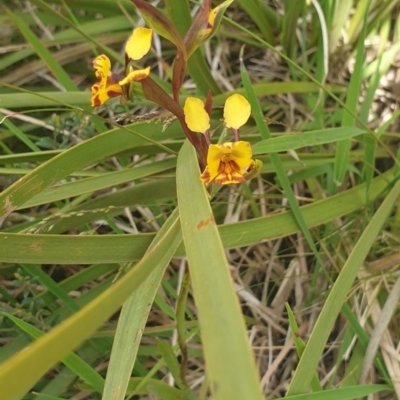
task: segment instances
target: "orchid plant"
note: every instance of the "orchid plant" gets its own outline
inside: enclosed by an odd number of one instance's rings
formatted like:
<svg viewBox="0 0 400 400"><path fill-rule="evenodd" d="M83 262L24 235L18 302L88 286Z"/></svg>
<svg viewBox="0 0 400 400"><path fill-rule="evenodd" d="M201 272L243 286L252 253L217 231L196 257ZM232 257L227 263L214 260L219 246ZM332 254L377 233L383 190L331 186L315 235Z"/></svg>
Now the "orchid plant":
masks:
<svg viewBox="0 0 400 400"><path fill-rule="evenodd" d="M250 103L240 94L233 94L226 100L224 108L224 125L233 132L233 140L220 144L211 144L212 133L210 122L212 107L212 97L210 92L205 101L194 97L187 97L183 109L179 103L179 93L185 77L188 59L199 46L209 39L216 33L224 13L233 0L228 0L211 10L211 0L205 0L183 40L173 23L153 6L142 0L131 0L136 6L150 28L135 28L125 47L125 66L124 75L119 75L112 72L110 59L104 53L94 59L93 64L98 81L92 87L91 106L98 107L111 98L121 96L122 101L133 100L133 83L138 82L142 85L143 93L146 98L171 112L179 121L186 136L196 150L202 172L200 178L208 188L209 184L224 185L241 183L257 175L262 165L261 161L252 159L251 143L240 140L239 130L249 119L251 112ZM172 97L150 77L150 67L140 69L132 65L132 61L141 60L150 50L153 30L177 46L172 72Z"/></svg>

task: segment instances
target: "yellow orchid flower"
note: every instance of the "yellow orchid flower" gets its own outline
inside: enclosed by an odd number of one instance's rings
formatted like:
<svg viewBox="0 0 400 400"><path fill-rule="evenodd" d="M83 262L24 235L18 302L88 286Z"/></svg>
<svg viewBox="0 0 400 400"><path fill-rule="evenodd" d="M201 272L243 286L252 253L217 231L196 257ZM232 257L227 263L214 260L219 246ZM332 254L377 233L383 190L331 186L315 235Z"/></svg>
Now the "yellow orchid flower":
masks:
<svg viewBox="0 0 400 400"><path fill-rule="evenodd" d="M255 168L256 164L255 160L252 159L252 152L250 143L245 141L240 141L236 142L226 142L222 144L214 145L213 144L209 146L207 157L207 164L206 168L200 177L201 181L206 185L213 183L219 185L237 184L246 181L246 175Z"/></svg>
<svg viewBox="0 0 400 400"><path fill-rule="evenodd" d="M142 69L135 70L129 65L126 66L126 77L122 76L111 71L111 64L110 60L106 55L102 54L97 57L93 60L93 66L95 70L95 75L99 82L95 83L91 89L92 93L91 102L91 107L97 107L105 103L108 99L119 96L129 94L129 84L146 78L150 72L150 67ZM138 60L148 53L151 47L152 30L147 28L136 28L126 43L125 50L128 64L131 60Z"/></svg>

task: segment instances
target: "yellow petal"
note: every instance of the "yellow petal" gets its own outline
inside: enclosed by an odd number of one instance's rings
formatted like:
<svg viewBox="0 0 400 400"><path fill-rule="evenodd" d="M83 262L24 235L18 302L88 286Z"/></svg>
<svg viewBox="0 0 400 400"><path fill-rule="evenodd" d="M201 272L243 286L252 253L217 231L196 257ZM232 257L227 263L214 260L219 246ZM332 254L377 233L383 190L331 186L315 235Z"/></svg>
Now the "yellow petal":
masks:
<svg viewBox="0 0 400 400"><path fill-rule="evenodd" d="M152 29L144 28L140 27L133 30L132 34L128 40L125 47L125 51L128 57L133 60L139 60L148 53L151 47L152 33Z"/></svg>
<svg viewBox="0 0 400 400"><path fill-rule="evenodd" d="M233 143L232 152L233 155L237 157L246 158L251 158L252 156L252 151L250 143L246 141L239 141Z"/></svg>
<svg viewBox="0 0 400 400"><path fill-rule="evenodd" d="M211 181L211 177L207 165L205 169L203 172L200 176L200 180L207 186Z"/></svg>
<svg viewBox="0 0 400 400"><path fill-rule="evenodd" d="M122 89L119 84L115 83L108 84L108 86L106 82L101 82L93 85L91 89L92 93L91 102L91 107L97 107L105 103L108 99L122 95L123 93Z"/></svg>
<svg viewBox="0 0 400 400"><path fill-rule="evenodd" d="M184 108L185 120L190 130L194 132L205 133L210 127L210 118L208 114L204 108L204 104L202 100L197 98L192 97L188 97L185 102Z"/></svg>
<svg viewBox="0 0 400 400"><path fill-rule="evenodd" d="M118 83L122 86L128 83L133 82L139 81L146 78L149 75L150 71L150 67L146 67L148 68L131 71L124 79L119 81Z"/></svg>
<svg viewBox="0 0 400 400"><path fill-rule="evenodd" d="M221 145L213 145L213 144L209 146L207 156L207 164L208 170L210 177L210 181L212 181L218 175L221 158L224 154L221 150Z"/></svg>
<svg viewBox="0 0 400 400"><path fill-rule="evenodd" d="M224 120L227 127L228 128L238 129L246 123L250 116L251 108L249 102L242 96L238 94L234 94L227 99L225 103L224 110Z"/></svg>
<svg viewBox="0 0 400 400"><path fill-rule="evenodd" d="M103 54L98 56L93 60L93 67L95 70L95 74L98 79L103 78L111 75L111 63L109 59L106 55Z"/></svg>

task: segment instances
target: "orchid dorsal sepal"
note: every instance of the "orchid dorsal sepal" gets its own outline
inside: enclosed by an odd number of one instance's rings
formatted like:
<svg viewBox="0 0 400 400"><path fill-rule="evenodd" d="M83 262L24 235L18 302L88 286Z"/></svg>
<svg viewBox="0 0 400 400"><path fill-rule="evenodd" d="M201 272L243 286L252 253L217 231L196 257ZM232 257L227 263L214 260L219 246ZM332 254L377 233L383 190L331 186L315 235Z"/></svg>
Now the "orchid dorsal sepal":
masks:
<svg viewBox="0 0 400 400"><path fill-rule="evenodd" d="M205 104L201 99L193 97L188 97L185 102L184 109L185 121L190 130L194 132L205 134L209 131L210 127L210 117L205 108Z"/></svg>
<svg viewBox="0 0 400 400"><path fill-rule="evenodd" d="M142 0L131 0L139 10L143 18L150 27L161 36L172 42L178 49L175 59L173 68L172 89L173 95L175 100L178 101L180 89L183 83L186 72L187 65L187 54L185 45L178 30L172 21L171 21L156 8L147 2Z"/></svg>
<svg viewBox="0 0 400 400"><path fill-rule="evenodd" d="M125 51L127 56L129 60L139 60L145 56L149 51L151 47L152 35L153 32L152 29L141 27L134 29L125 46Z"/></svg>
<svg viewBox="0 0 400 400"><path fill-rule="evenodd" d="M177 29L174 24L155 7L143 0L131 0L135 5L140 12L143 18L150 27L161 36L165 38L175 44L178 49L182 50L186 53L184 44L182 39Z"/></svg>

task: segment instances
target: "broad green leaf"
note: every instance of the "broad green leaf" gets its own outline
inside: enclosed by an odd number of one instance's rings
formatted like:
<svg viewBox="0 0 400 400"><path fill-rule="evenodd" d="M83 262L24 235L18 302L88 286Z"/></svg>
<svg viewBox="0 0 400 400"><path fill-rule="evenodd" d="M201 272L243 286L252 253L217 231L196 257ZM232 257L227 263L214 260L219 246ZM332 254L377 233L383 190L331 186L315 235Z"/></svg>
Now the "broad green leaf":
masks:
<svg viewBox="0 0 400 400"><path fill-rule="evenodd" d="M46 264L101 264L107 262L129 262L140 259L144 254L154 236L153 234L84 236L69 235L17 234L0 232L0 261L5 262L41 263ZM291 210L279 213L218 227L225 249L251 245L267 239L273 239L297 233L299 229ZM366 205L365 190L365 183L331 197L300 207L303 216L308 227L320 225L358 210ZM390 183L393 171L388 172L374 179L371 185L370 194L370 201L374 200L384 192ZM184 255L184 249L180 248L176 255Z"/></svg>
<svg viewBox="0 0 400 400"><path fill-rule="evenodd" d="M210 385L211 392L215 400L237 399L235 400L262 399L255 362L248 340L243 317L225 256L223 247L209 202L208 195L199 178L200 173L194 148L186 141L179 155L177 169L177 182L178 200L181 222L183 239L188 259L194 298L197 308L206 365L206 371Z"/></svg>

